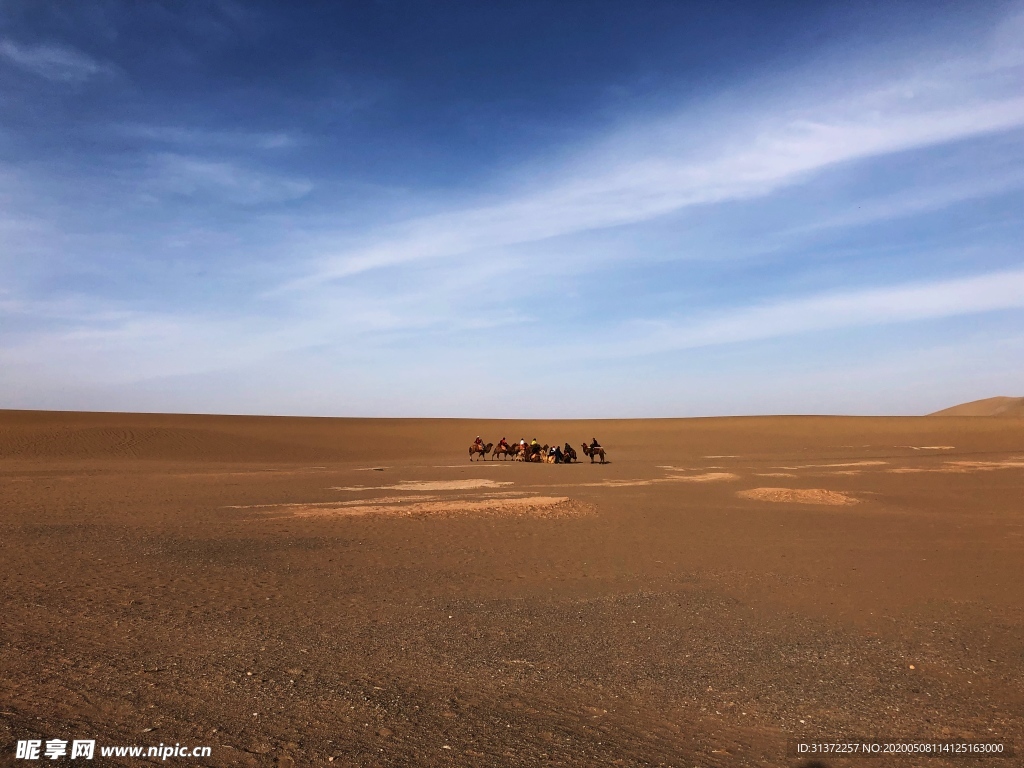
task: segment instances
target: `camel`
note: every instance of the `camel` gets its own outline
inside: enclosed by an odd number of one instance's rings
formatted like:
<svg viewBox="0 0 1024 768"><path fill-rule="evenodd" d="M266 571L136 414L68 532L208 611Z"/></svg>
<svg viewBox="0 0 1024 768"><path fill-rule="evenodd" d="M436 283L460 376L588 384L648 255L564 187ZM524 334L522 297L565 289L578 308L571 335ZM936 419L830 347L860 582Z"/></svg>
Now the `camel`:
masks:
<svg viewBox="0 0 1024 768"><path fill-rule="evenodd" d="M600 457L600 463L606 463L606 456L604 448L600 446L598 446L592 449L587 445L583 443L583 453L591 458L591 463L594 463L595 457Z"/></svg>
<svg viewBox="0 0 1024 768"><path fill-rule="evenodd" d="M469 455L471 462L475 454L479 453L485 460L493 447L493 443L487 443L481 446L473 443L469 448Z"/></svg>
<svg viewBox="0 0 1024 768"><path fill-rule="evenodd" d="M565 443L563 450L563 463L571 463L579 460L576 451L571 447L569 443Z"/></svg>
<svg viewBox="0 0 1024 768"><path fill-rule="evenodd" d="M529 445L526 448L526 454L523 460L528 462L541 463L546 461L549 446L545 445L536 447Z"/></svg>
<svg viewBox="0 0 1024 768"><path fill-rule="evenodd" d="M514 458L518 450L518 445L513 446L511 445L502 445L500 444L494 448L492 455L492 460L501 454L503 461L507 456L511 456Z"/></svg>

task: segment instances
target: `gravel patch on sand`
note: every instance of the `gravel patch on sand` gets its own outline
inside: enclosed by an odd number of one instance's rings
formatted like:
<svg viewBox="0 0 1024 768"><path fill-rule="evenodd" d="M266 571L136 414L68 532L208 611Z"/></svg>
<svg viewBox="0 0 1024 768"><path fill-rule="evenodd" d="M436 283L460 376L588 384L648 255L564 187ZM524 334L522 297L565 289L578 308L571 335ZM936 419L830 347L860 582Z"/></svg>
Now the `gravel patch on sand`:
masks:
<svg viewBox="0 0 1024 768"><path fill-rule="evenodd" d="M857 504L858 500L843 493L821 489L796 489L763 487L736 492L738 497L754 500L784 503L794 503L839 506Z"/></svg>

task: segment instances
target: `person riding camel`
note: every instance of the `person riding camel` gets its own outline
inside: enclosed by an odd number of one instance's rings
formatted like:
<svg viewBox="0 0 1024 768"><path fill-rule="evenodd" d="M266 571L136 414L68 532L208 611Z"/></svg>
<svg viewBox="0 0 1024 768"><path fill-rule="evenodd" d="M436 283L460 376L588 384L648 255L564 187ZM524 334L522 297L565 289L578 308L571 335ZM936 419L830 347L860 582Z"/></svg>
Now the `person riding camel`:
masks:
<svg viewBox="0 0 1024 768"><path fill-rule="evenodd" d="M554 457L555 463L558 464L563 463L564 458L562 450L556 444L552 450Z"/></svg>
<svg viewBox="0 0 1024 768"><path fill-rule="evenodd" d="M590 447L592 450L596 448L601 448L601 446L595 437L592 441Z"/></svg>
<svg viewBox="0 0 1024 768"><path fill-rule="evenodd" d="M531 454L539 454L541 450L541 446L536 438L531 441L530 446L531 450Z"/></svg>
<svg viewBox="0 0 1024 768"><path fill-rule="evenodd" d="M480 447L484 444L483 443L481 436L478 435L475 440L474 442L474 446Z"/></svg>
<svg viewBox="0 0 1024 768"><path fill-rule="evenodd" d="M501 448L505 448L507 449L509 447L505 437L502 437L499 442L498 447Z"/></svg>

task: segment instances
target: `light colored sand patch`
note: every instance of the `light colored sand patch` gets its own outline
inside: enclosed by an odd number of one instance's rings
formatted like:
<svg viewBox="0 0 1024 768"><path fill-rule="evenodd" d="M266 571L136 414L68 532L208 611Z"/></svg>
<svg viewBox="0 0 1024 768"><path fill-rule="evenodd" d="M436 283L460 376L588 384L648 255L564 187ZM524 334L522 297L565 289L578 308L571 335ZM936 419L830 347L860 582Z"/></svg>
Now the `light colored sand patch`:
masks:
<svg viewBox="0 0 1024 768"><path fill-rule="evenodd" d="M589 508L564 496L529 496L525 497L485 500L418 501L405 503L364 502L359 504L297 507L290 510L292 516L304 518L323 517L349 517L373 515L408 517L415 516L478 513L490 513L500 515L565 516L584 514Z"/></svg>
<svg viewBox="0 0 1024 768"><path fill-rule="evenodd" d="M453 465L433 465L433 468L453 468L464 469L468 467L504 467L512 466L519 463L510 458L509 459L481 460L476 460L470 463L464 463Z"/></svg>
<svg viewBox="0 0 1024 768"><path fill-rule="evenodd" d="M168 476L179 477L203 477L246 476L262 476L277 475L282 476L307 474L326 470L328 468L322 467L310 467L306 468L285 470L281 469L262 469L238 471L183 472L167 472Z"/></svg>
<svg viewBox="0 0 1024 768"><path fill-rule="evenodd" d="M362 499L353 501L305 502L241 505L227 505L221 508L230 509L284 509L322 507L326 508L370 503L370 500ZM396 503L405 503L413 501L427 501L442 498L435 495L419 494L411 496L391 497L386 496L374 499L371 503L381 503L385 504Z"/></svg>
<svg viewBox="0 0 1024 768"><path fill-rule="evenodd" d="M771 472L767 473L755 473L756 476L763 477L794 477L798 476L794 473L788 472Z"/></svg>
<svg viewBox="0 0 1024 768"><path fill-rule="evenodd" d="M636 479L632 480L606 480L598 482L573 484L574 486L583 487L620 487L643 486L664 482L664 479Z"/></svg>
<svg viewBox="0 0 1024 768"><path fill-rule="evenodd" d="M858 500L845 494L824 489L803 489L773 488L763 487L736 492L738 497L749 499L763 501L783 503L792 503L839 506L857 504Z"/></svg>
<svg viewBox="0 0 1024 768"><path fill-rule="evenodd" d="M465 490L512 485L512 481L496 481L488 479L465 479L467 480L443 481L404 481L393 487L394 490L405 491L429 491L452 490Z"/></svg>
<svg viewBox="0 0 1024 768"><path fill-rule="evenodd" d="M335 506L356 506L367 503L380 504L407 503L413 502L438 500L443 497L430 494L416 494L408 496L386 496L370 499L363 499L338 502L329 502L310 505L295 504L289 506L322 506L326 507Z"/></svg>
<svg viewBox="0 0 1024 768"><path fill-rule="evenodd" d="M355 468L354 471L384 471L391 468L389 467L385 467L367 467Z"/></svg>
<svg viewBox="0 0 1024 768"><path fill-rule="evenodd" d="M495 492L475 494L478 498L502 498L531 495L526 491L497 491Z"/></svg>
<svg viewBox="0 0 1024 768"><path fill-rule="evenodd" d="M776 469L791 470L805 469L828 468L856 467L877 466L887 465L890 462L879 460L861 460L863 461L822 464L803 465L775 467Z"/></svg>
<svg viewBox="0 0 1024 768"><path fill-rule="evenodd" d="M1007 468L1024 468L1024 457L1016 457L998 461L957 461L945 462L951 466L960 467L982 471Z"/></svg>
<svg viewBox="0 0 1024 768"><path fill-rule="evenodd" d="M496 481L489 479L472 479L445 481L402 481L394 485L380 486L358 486L332 487L331 490L361 492L375 490L416 491L467 490L512 485L512 481Z"/></svg>
<svg viewBox="0 0 1024 768"><path fill-rule="evenodd" d="M999 461L947 461L940 467L931 468L917 467L907 467L893 468L886 471L892 473L961 473L984 472L1002 469L1024 468L1024 458L1018 457Z"/></svg>
<svg viewBox="0 0 1024 768"><path fill-rule="evenodd" d="M708 482L730 480L738 479L738 475L730 472L708 472L696 475L680 476L665 479L670 482Z"/></svg>
<svg viewBox="0 0 1024 768"><path fill-rule="evenodd" d="M738 479L738 475L728 472L712 472L695 475L677 475L661 478L618 480L606 480L598 482L573 484L577 486L588 487L620 487L643 486L674 482L709 482Z"/></svg>
<svg viewBox="0 0 1024 768"><path fill-rule="evenodd" d="M710 459L734 458L739 458L739 455L710 455L708 456L704 456L701 458Z"/></svg>
<svg viewBox="0 0 1024 768"><path fill-rule="evenodd" d="M954 450L956 446L895 446L901 448L909 448L915 450Z"/></svg>

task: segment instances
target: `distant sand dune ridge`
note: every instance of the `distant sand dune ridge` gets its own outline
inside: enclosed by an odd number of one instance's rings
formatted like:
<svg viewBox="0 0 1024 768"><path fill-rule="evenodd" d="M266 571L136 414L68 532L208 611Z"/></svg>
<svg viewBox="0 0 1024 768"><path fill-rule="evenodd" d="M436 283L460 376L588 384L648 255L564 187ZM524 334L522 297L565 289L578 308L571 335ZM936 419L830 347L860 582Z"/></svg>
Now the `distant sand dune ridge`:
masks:
<svg viewBox="0 0 1024 768"><path fill-rule="evenodd" d="M931 416L991 416L1024 418L1024 397L994 397L961 404L929 414Z"/></svg>

